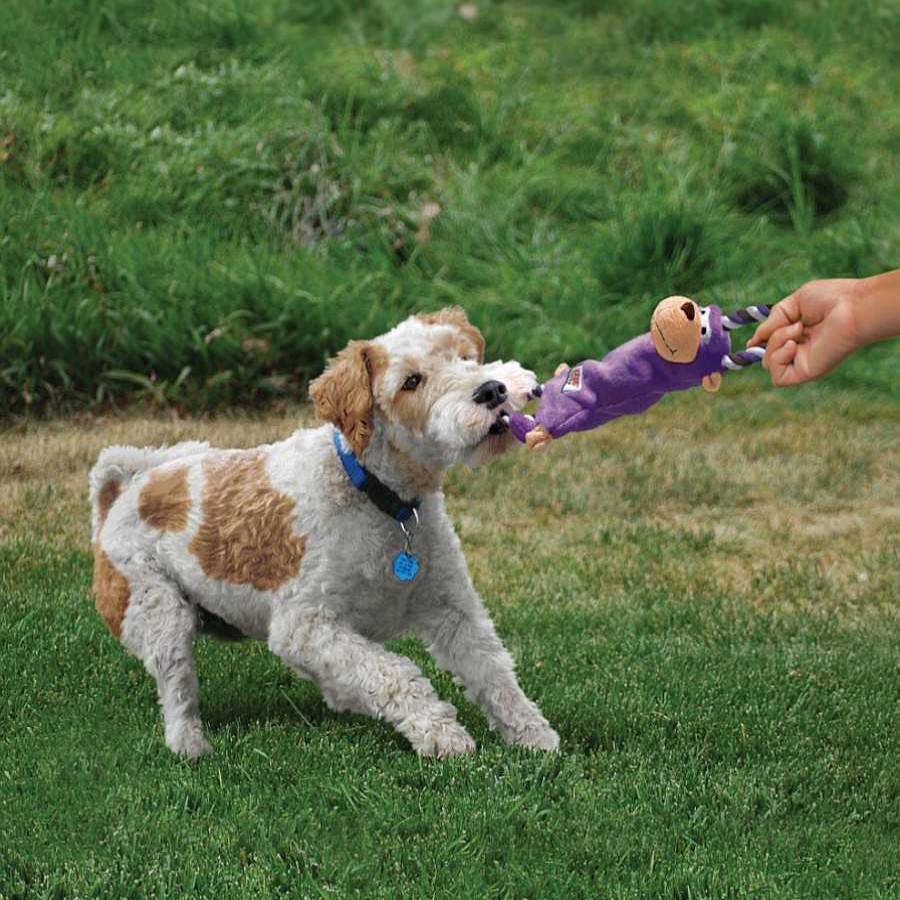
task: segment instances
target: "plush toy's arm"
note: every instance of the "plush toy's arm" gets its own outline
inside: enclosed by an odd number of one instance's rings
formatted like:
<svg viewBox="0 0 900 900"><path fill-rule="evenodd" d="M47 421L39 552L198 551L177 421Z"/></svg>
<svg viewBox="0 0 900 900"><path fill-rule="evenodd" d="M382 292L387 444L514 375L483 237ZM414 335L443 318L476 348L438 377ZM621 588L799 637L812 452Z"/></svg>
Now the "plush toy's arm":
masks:
<svg viewBox="0 0 900 900"><path fill-rule="evenodd" d="M538 426L534 416L519 412L513 412L507 417L506 421L514 437L522 443L526 443L528 435Z"/></svg>
<svg viewBox="0 0 900 900"><path fill-rule="evenodd" d="M515 411L506 420L512 433L519 441L528 445L529 449L533 449L546 443L553 438L548 430L546 423L541 422L534 416ZM539 387L535 395L542 398L536 415L542 419L546 418L541 411L544 407L543 398L548 391L559 391L564 384L570 370L569 366L565 362L556 367L553 378Z"/></svg>

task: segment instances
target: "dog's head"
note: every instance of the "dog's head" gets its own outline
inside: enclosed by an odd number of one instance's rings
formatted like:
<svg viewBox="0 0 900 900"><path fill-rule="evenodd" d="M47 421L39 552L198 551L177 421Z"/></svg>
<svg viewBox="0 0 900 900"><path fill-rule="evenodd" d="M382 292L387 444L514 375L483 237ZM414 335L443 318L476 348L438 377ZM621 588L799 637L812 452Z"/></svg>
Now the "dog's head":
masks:
<svg viewBox="0 0 900 900"><path fill-rule="evenodd" d="M523 408L537 384L534 374L514 362L484 362L484 338L457 306L432 314L413 316L384 335L369 341L353 341L332 360L324 373L311 384L310 391L318 416L339 428L358 457L362 456L373 435L380 430L392 445L428 468L442 468L462 461L476 466L499 455L515 443L501 417L506 413Z"/></svg>

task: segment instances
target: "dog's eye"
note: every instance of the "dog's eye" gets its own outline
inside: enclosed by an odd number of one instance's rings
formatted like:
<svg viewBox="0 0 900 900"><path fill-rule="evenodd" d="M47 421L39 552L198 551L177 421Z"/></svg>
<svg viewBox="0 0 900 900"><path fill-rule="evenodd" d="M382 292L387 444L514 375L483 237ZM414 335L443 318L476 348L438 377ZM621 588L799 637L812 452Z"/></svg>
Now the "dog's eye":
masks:
<svg viewBox="0 0 900 900"><path fill-rule="evenodd" d="M704 335L707 333L707 329L705 325L701 329L701 334Z"/></svg>
<svg viewBox="0 0 900 900"><path fill-rule="evenodd" d="M402 386L402 390L407 391L415 391L424 378L420 373L414 373L405 380Z"/></svg>

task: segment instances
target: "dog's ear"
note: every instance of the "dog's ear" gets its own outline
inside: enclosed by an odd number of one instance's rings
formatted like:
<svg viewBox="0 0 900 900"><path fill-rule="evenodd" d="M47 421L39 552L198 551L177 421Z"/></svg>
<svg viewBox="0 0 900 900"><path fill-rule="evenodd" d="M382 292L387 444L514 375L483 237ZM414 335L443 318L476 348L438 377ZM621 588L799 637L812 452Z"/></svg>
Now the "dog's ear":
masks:
<svg viewBox="0 0 900 900"><path fill-rule="evenodd" d="M421 314L417 317L427 324L442 324L454 326L471 341L477 354L479 364L484 361L485 340L479 329L470 323L464 309L459 306L451 306L434 313Z"/></svg>
<svg viewBox="0 0 900 900"><path fill-rule="evenodd" d="M352 341L330 361L325 371L310 384L309 392L319 418L332 423L344 434L357 458L362 455L372 434L374 407L373 384L377 374L388 367L388 354L384 348L374 343L365 341Z"/></svg>

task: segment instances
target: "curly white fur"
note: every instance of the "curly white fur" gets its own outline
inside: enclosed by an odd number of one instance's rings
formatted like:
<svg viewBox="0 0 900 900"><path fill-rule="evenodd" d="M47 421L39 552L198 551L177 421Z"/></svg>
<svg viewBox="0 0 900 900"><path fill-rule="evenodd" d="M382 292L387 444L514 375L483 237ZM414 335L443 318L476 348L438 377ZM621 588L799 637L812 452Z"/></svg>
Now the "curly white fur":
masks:
<svg viewBox="0 0 900 900"><path fill-rule="evenodd" d="M370 366L371 432L361 461L403 498L422 497L414 549L421 562L421 573L409 584L394 578L390 562L404 544L398 525L351 485L332 446L332 426L298 431L284 441L256 449L267 484L258 487L291 508L290 539L304 548L298 571L272 589L262 590L240 577L211 577L194 541L210 510L210 471L248 457L194 442L156 450L114 446L104 450L90 475L95 549L127 583L128 600L121 626L121 643L141 660L157 682L168 747L176 753L193 758L210 751L201 726L192 649L201 606L252 637L263 640L297 675L317 682L328 706L388 720L421 754L445 757L474 750L474 742L413 661L384 649L385 640L411 632L425 640L439 665L456 675L499 733L509 742L532 748L557 749L560 739L517 683L513 664L471 582L459 542L445 509L440 477L448 466L462 461L473 465L488 461L513 445L509 435L490 433L501 413L523 407L536 383L534 376L516 363L483 364L466 350L465 333L453 323L412 318L368 345L380 364ZM183 478L184 520L170 530L148 520L142 493L152 479L170 475ZM474 399L479 385L500 380L507 388L506 401L492 408ZM241 531L256 511L234 509L231 540L253 541ZM109 510L101 510L101 491L111 480L119 483ZM413 369L422 376L418 394L405 389ZM262 560L266 547L249 547Z"/></svg>

